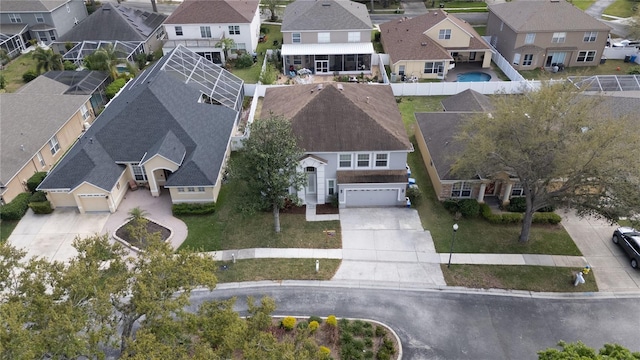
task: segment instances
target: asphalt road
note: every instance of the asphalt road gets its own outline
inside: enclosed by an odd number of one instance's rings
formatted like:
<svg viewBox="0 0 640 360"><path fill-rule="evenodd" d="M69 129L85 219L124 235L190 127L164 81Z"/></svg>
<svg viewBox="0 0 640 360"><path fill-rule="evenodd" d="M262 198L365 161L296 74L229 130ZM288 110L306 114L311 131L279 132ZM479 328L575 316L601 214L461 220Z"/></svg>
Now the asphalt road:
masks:
<svg viewBox="0 0 640 360"><path fill-rule="evenodd" d="M274 298L278 307L274 315L310 316L315 315L373 319L385 323L396 331L403 343L404 359L523 359L537 359L536 351L555 345L559 340L572 341L580 340L593 347L600 348L604 343L613 342L619 343L635 351L639 351L638 328L640 321L640 302L639 298L615 299L593 298L581 299L573 297L562 299L554 299L430 291L404 291L379 289L281 286L227 289L217 289L212 292L204 291L194 293L192 298L193 306L207 300L221 299L237 296L236 310L242 313L246 311L246 296L253 296L258 299L264 295Z"/></svg>

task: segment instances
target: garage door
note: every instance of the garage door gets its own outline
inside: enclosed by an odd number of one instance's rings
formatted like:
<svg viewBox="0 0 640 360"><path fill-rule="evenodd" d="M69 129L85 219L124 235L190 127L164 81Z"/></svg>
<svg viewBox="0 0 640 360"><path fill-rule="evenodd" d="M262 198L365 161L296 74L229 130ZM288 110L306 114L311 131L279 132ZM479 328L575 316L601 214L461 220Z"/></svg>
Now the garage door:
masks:
<svg viewBox="0 0 640 360"><path fill-rule="evenodd" d="M95 196L97 195L79 195L85 212L108 211L110 210L108 205L107 198L103 195Z"/></svg>
<svg viewBox="0 0 640 360"><path fill-rule="evenodd" d="M398 189L362 189L358 190L354 189L348 189L346 192L346 207L363 207L386 206L394 206L398 205L397 197L398 193Z"/></svg>

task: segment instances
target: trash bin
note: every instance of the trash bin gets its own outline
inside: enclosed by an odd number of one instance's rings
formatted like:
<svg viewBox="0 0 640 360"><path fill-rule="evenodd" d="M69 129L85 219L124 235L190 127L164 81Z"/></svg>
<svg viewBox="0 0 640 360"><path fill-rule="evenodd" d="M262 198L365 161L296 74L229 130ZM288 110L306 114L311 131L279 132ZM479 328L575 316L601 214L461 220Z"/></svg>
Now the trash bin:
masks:
<svg viewBox="0 0 640 360"><path fill-rule="evenodd" d="M624 59L624 63L629 63L631 58L631 56L630 55L626 55Z"/></svg>
<svg viewBox="0 0 640 360"><path fill-rule="evenodd" d="M606 57L602 57L600 60L600 64L605 64L607 59Z"/></svg>
<svg viewBox="0 0 640 360"><path fill-rule="evenodd" d="M635 63L636 59L637 59L637 55L631 55L630 60L630 62Z"/></svg>

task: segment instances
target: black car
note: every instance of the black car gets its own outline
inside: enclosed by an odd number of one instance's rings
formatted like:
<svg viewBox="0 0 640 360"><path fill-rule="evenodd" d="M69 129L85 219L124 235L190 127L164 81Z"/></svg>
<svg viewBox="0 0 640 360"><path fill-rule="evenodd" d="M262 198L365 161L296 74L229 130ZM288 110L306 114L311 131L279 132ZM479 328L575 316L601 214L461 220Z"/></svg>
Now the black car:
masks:
<svg viewBox="0 0 640 360"><path fill-rule="evenodd" d="M632 228L628 227L618 227L614 232L612 239L614 243L622 247L623 249L631 259L631 266L637 269L639 265L640 261L640 232Z"/></svg>

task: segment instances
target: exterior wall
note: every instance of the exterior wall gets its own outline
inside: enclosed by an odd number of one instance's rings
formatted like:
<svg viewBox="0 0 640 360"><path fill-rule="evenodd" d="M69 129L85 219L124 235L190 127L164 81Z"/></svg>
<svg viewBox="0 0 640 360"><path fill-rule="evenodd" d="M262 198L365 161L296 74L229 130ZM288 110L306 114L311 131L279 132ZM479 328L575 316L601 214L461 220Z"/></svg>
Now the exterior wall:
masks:
<svg viewBox="0 0 640 360"><path fill-rule="evenodd" d="M443 192L443 185L435 168L433 165L431 156L422 133L417 123L416 122L415 128L415 132L416 142L421 154L425 168L426 168L436 195L437 195L439 200L443 200L442 194Z"/></svg>
<svg viewBox="0 0 640 360"><path fill-rule="evenodd" d="M330 43L349 43L348 38L348 32L360 32L360 43L371 43L371 30L362 30L356 29L352 31L334 31L330 30L316 31L287 31L283 32L283 44L293 44L292 39L292 33L301 33L301 40L300 44L318 44L318 33L330 32Z"/></svg>
<svg viewBox="0 0 640 360"><path fill-rule="evenodd" d="M425 62L428 60L411 61L407 61L403 60L392 64L391 72L399 74L401 64L405 66L405 75L408 77L415 76L421 79L438 79L438 73L424 73ZM449 60L430 60L433 61L444 61L443 71L444 77L448 73L448 69L450 62ZM396 80L400 82L400 79Z"/></svg>
<svg viewBox="0 0 640 360"><path fill-rule="evenodd" d="M77 19L78 23L88 16L87 10L83 0L70 0L67 4L57 8L51 14L54 26L56 27L57 35L59 37L65 34L75 26Z"/></svg>
<svg viewBox="0 0 640 360"><path fill-rule="evenodd" d="M4 192L2 192L2 198L4 203L8 203L14 199L18 195L23 192L28 191L26 186L26 182L36 171L41 171L40 167L40 163L36 160L35 164L33 159L27 163L5 186Z"/></svg>
<svg viewBox="0 0 640 360"><path fill-rule="evenodd" d="M442 46L446 48L455 47L468 47L470 42L470 36L464 31L454 23L447 19L446 19L430 29L425 32L426 35L438 43ZM450 28L451 32L451 38L446 40L439 39L439 30L445 30Z"/></svg>
<svg viewBox="0 0 640 360"><path fill-rule="evenodd" d="M216 198L214 195L214 187L210 186L205 188L205 192L190 192L186 191L188 187L184 187L185 192L178 192L178 187L173 187L169 188L172 201L172 203L187 203L210 202L214 202Z"/></svg>
<svg viewBox="0 0 640 360"><path fill-rule="evenodd" d="M314 155L327 161L324 172L325 179L336 179L336 172L339 171L378 170L402 170L406 168L407 152L399 151L394 152L388 152L389 156L388 167L382 168L371 167L369 168L356 168L355 166L349 169L347 168L342 168L338 169L338 153L311 153ZM343 154L348 153L352 154L352 160L355 159L356 154L369 153L371 158L374 153L385 153L384 151L376 152L378 151L370 152L361 151L363 152L342 152Z"/></svg>
<svg viewBox="0 0 640 360"><path fill-rule="evenodd" d="M517 33L506 24L502 25L502 21L495 14L490 11L488 17L486 32L487 36L492 36L491 44L499 51L501 55L511 63L513 62L514 51L512 50L515 48Z"/></svg>
<svg viewBox="0 0 640 360"><path fill-rule="evenodd" d="M250 52L255 52L257 47L260 34L260 27L261 23L260 14L260 9L258 5L255 12L254 17L249 25L249 31L248 33L249 37L246 42L247 48ZM242 35L242 29L241 32Z"/></svg>
<svg viewBox="0 0 640 360"><path fill-rule="evenodd" d="M73 194L66 192L47 192L47 197L51 203L53 208L66 207L77 207L76 199Z"/></svg>
<svg viewBox="0 0 640 360"><path fill-rule="evenodd" d="M407 185L406 183L396 184L398 183L374 183L372 184L346 184L338 185L338 190L337 188L338 196L339 208L344 208L348 206L346 202L347 192L350 189L392 189L397 190L397 201L396 206L406 206L406 196L405 192Z"/></svg>
<svg viewBox="0 0 640 360"><path fill-rule="evenodd" d="M130 172L125 169L122 173L120 177L114 186L111 190L110 200L113 207L113 212L115 212L124 198L128 190L128 181L131 179Z"/></svg>
<svg viewBox="0 0 640 360"><path fill-rule="evenodd" d="M214 51L208 49L221 49L215 47L215 43L224 37L231 38L238 44L242 43L245 44L247 52L252 52L256 50L259 33L259 19L255 23L233 24L186 24L182 25L176 24L168 24L164 25L167 39L172 40L181 41L197 39L203 41L209 40L212 43L207 46L197 45L186 46L194 51ZM200 26L210 26L212 38L202 38L200 30ZM236 25L240 27L240 35L233 35L229 34L229 25ZM175 30L175 26L182 26L183 36L177 36Z"/></svg>
<svg viewBox="0 0 640 360"><path fill-rule="evenodd" d="M154 33L150 35L150 36L144 44L144 51L148 54L152 53L156 50L161 48L164 42L163 40L166 36L164 27L160 26Z"/></svg>
<svg viewBox="0 0 640 360"><path fill-rule="evenodd" d="M158 155L156 155L149 160L143 164L145 168L147 178L152 196L159 196L160 192L160 187L167 181L164 177L164 169L174 172L179 168L179 166L163 157Z"/></svg>

